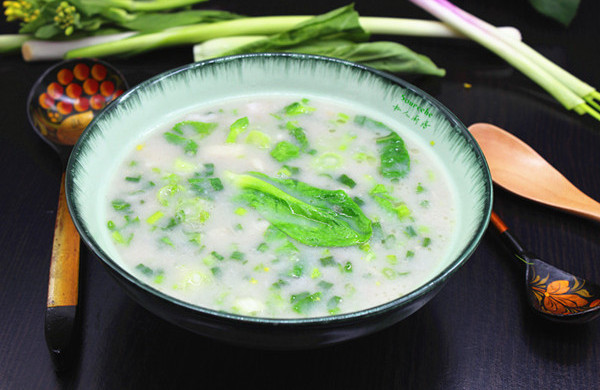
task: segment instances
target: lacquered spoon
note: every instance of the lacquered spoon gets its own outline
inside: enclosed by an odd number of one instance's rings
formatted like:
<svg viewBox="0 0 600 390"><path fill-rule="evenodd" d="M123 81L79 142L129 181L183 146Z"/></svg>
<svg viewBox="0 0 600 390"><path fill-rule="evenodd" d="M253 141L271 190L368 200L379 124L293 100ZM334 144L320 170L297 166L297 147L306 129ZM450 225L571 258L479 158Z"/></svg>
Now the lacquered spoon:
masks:
<svg viewBox="0 0 600 390"><path fill-rule="evenodd" d="M45 339L57 371L67 368L76 326L76 317L78 304L79 258L80 237L72 221L66 202L64 181L66 164L72 148L82 132L98 112L128 88L124 77L115 69L103 61L87 59L75 59L59 63L50 68L36 81L28 97L27 110L29 121L36 133L58 153L63 169L54 235L49 277L47 308L45 315Z"/></svg>
<svg viewBox="0 0 600 390"><path fill-rule="evenodd" d="M529 304L545 318L555 321L567 323L583 323L594 319L600 316L600 286L568 273L546 263L530 252L526 251L521 244L509 231L507 227L497 214L492 211L491 218L492 225L500 232L501 238L517 259L521 260L526 266L526 291Z"/></svg>
<svg viewBox="0 0 600 390"><path fill-rule="evenodd" d="M496 126L485 123L477 123L470 126L469 130L475 138L483 151L491 172L494 183L520 196L581 216L600 221L600 203L591 198L576 187L526 143L508 132Z"/></svg>

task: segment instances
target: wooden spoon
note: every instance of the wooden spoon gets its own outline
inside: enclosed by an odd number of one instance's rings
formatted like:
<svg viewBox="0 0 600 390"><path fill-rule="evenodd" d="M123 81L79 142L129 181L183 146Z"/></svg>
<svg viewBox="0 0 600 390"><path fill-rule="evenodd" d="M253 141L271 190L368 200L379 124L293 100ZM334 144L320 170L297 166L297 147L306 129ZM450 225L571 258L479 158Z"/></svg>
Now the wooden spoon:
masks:
<svg viewBox="0 0 600 390"><path fill-rule="evenodd" d="M526 267L526 291L529 305L539 314L546 318L557 322L570 323L584 323L600 317L600 286L550 265L531 252L527 251L512 233L496 213L493 210L490 219L492 224L498 231L503 242L513 254L514 258L524 263Z"/></svg>
<svg viewBox="0 0 600 390"><path fill-rule="evenodd" d="M61 370L67 369L73 354L74 335L76 330L76 318L78 305L80 237L74 225L66 203L65 188L65 170L72 147L83 131L97 113L118 96L128 87L123 75L104 61L89 59L74 59L55 64L39 77L30 92L27 104L27 112L31 126L41 138L53 148L59 155L63 168L50 265L47 304L44 329L46 342L56 369Z"/></svg>
<svg viewBox="0 0 600 390"><path fill-rule="evenodd" d="M494 125L485 123L477 123L470 126L469 130L475 138L482 150L488 163L494 183L520 196L581 216L600 222L600 203L591 198L576 187L534 150L521 140L508 132Z"/></svg>

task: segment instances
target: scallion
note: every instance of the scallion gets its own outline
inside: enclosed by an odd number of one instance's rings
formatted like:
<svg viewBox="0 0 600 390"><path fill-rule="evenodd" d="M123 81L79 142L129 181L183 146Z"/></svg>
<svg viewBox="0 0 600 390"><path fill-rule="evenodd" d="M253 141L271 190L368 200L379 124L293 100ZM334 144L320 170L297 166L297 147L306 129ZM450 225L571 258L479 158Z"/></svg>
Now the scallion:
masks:
<svg viewBox="0 0 600 390"><path fill-rule="evenodd" d="M523 42L504 37L498 32L497 28L455 6L447 0L409 0L426 11L501 57L543 88L568 110L573 110L579 114L588 114L600 121L600 106L595 100L600 100L600 94L592 87L575 77L547 59Z"/></svg>

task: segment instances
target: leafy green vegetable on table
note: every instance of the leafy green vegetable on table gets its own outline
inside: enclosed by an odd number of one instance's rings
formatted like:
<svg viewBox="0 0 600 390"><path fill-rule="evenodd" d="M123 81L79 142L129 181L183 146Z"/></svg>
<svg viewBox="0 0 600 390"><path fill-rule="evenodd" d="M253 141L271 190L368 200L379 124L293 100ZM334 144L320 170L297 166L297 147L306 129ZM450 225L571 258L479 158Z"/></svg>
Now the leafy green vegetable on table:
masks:
<svg viewBox="0 0 600 390"><path fill-rule="evenodd" d="M528 0L531 5L536 11L561 23L566 26L568 26L576 15L581 0Z"/></svg>
<svg viewBox="0 0 600 390"><path fill-rule="evenodd" d="M184 9L188 6L207 1L205 0L153 0L149 1L133 0L18 0L4 2L6 16L8 21L21 21L20 34L30 34L37 39L55 39L65 37L107 33L130 30L146 33L158 31L179 26L235 19L242 16L223 11Z"/></svg>
<svg viewBox="0 0 600 390"><path fill-rule="evenodd" d="M238 187L242 190L237 200L245 203L254 208L268 221L274 226L295 240L310 246L348 246L360 244L368 241L372 233L371 222L363 213L358 205L342 190L333 191L317 188L293 179L279 179L255 172L240 175L229 173L228 178Z"/></svg>
<svg viewBox="0 0 600 390"><path fill-rule="evenodd" d="M157 13L129 12L125 5L104 10L97 4L92 10L84 12L77 7L69 8L74 15L84 15L76 20L85 20L87 24L69 22L70 29L79 29L87 36L133 30L142 33L129 37L115 37L114 41L83 45L77 44L70 50L64 48L65 58L100 57L111 55L135 55L145 51L173 45L194 44L212 39L234 36L239 41L238 36L275 34L267 39L249 43L253 48L244 48L242 52L285 51L326 55L357 61L383 70L421 73L442 76L445 72L428 59L395 42L367 43L370 33L393 34L453 36L453 32L435 21L368 17L360 19L351 5L315 17L303 16L281 16L247 17L221 11L189 10L167 13ZM67 30L55 25L53 19L42 22L23 23L23 33L30 33L39 24L47 23L39 33L35 30L36 38L47 39ZM108 4L122 2L128 4L147 3L152 4L157 2L164 7L168 0L143 1L109 0ZM178 0L173 3L172 9L180 2L191 2L195 0ZM49 17L55 16L57 10L48 8ZM216 56L225 55L222 49ZM240 44L236 44L235 50L239 51ZM255 40L241 39L246 43ZM44 56L52 55L45 50ZM28 60L35 58L31 53ZM59 0L47 0L54 3Z"/></svg>
<svg viewBox="0 0 600 390"><path fill-rule="evenodd" d="M274 52L292 52L330 56L357 62L379 69L394 72L410 72L443 76L445 71L439 68L428 58L419 54L396 42L366 42L370 36L361 26L358 13L349 5L309 19L284 32L255 40L243 38L237 47L227 47L220 52L212 53L210 57L249 53ZM197 61L210 58L208 56L201 56L202 49L197 49L195 59Z"/></svg>
<svg viewBox="0 0 600 390"><path fill-rule="evenodd" d="M445 0L410 0L441 19L443 23L424 20L378 17L358 17L350 5L313 18L309 16L278 16L246 17L224 11L182 9L188 5L198 3L204 0L15 0L3 2L8 21L21 22L21 34L5 34L0 36L0 53L7 53L22 47L23 57L28 61L64 58L99 57L114 55L135 55L150 50L177 45L202 43L193 48L196 61L232 53L271 51L283 51L325 55L357 62L390 72L409 72L443 76L445 72L428 59L395 42L366 42L364 34L409 35L436 37L467 37L490 49L541 86L565 107L581 115L588 114L600 120L600 92L553 63L522 42L517 31L494 27L459 9ZM580 0L529 0L530 4L539 12L568 26L577 12ZM351 22L348 29L339 24L337 32L329 28L343 20L343 13L353 13L363 34ZM30 40L31 37L49 40L59 36L72 38L85 37L72 43L44 45L45 41ZM125 31L142 32L126 38L115 33ZM101 41L96 41L95 36L103 36ZM446 13L450 8L460 11Z"/></svg>

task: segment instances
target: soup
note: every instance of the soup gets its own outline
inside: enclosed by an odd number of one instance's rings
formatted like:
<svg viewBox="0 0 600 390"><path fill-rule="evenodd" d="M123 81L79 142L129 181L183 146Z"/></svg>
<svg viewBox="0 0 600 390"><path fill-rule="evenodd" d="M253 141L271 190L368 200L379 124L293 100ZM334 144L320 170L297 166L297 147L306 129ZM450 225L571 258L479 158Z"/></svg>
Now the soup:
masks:
<svg viewBox="0 0 600 390"><path fill-rule="evenodd" d="M443 173L443 168L428 149L434 147L403 138L401 129L393 129L351 107L326 100L282 97L254 97L250 100L237 99L189 113L177 121L151 131L120 165L106 195L106 229L124 265L141 280L166 294L202 307L242 315L276 318L318 317L352 312L383 304L410 292L428 280L449 249L455 223L454 197Z"/></svg>

